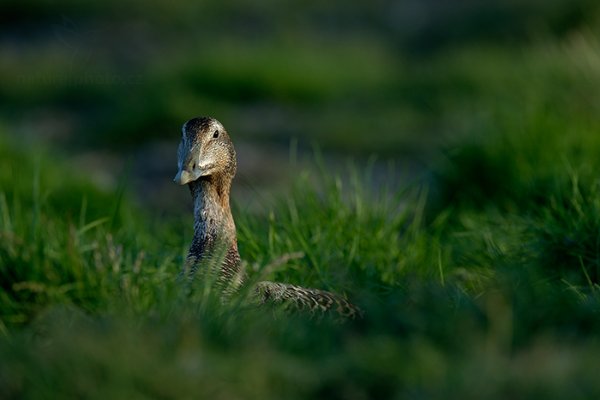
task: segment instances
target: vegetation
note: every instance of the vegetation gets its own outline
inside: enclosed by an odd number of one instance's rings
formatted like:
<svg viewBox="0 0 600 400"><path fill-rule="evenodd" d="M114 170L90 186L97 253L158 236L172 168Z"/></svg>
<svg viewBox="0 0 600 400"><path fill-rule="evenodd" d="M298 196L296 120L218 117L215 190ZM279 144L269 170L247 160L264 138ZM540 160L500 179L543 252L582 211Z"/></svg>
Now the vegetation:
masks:
<svg viewBox="0 0 600 400"><path fill-rule="evenodd" d="M375 6L288 6L242 4L249 13L242 19L236 7L218 3L195 7L176 0L167 8L154 1L131 7L166 36L154 41L151 49L132 45L137 39L126 18L108 18L120 9L120 2L85 3L56 1L85 26L64 19L52 40L45 39L43 27L56 21L50 5L40 1L14 2L1 19L3 37L20 38L30 18L43 30L30 32L32 44L10 47L10 40L0 42L0 99L7 104L0 113L0 398L351 398L597 398L600 394L597 377L600 325L600 129L600 43L597 38L598 5L587 1L555 1L541 13L535 0L525 7L497 0L485 6L466 5L450 19L435 15L423 29L393 28ZM191 215L156 213L138 203L126 173L115 188L101 189L68 161L71 153L100 146L124 155L141 143L163 136L200 109L231 123L235 138L287 145L291 137L317 142L325 152L348 152L358 157L338 175L317 154L312 163L320 168L301 171L283 194L259 213L234 203L240 250L251 280L274 279L343 293L365 311L365 318L341 323L326 316L289 314L275 308L257 307L245 290L224 302L208 277L184 283L177 277L191 238ZM140 52L139 58L105 51L116 37L95 34L95 23L132 34L115 36ZM378 164L364 162L363 155L374 153L393 164L382 180ZM418 163L406 184L400 184L393 173ZM93 80L99 77L138 78L130 83ZM342 8L345 13L339 25L318 22L336 17ZM199 44L212 45L210 55L192 52ZM259 32L278 33L275 39L258 40ZM297 15L298 24L287 24L285 15ZM267 115L259 125L252 114ZM201 41L176 41L184 35ZM36 140L47 132L51 140ZM204 15L200 25L193 15Z"/></svg>
<svg viewBox="0 0 600 400"><path fill-rule="evenodd" d="M176 280L187 238L179 231L164 224L150 237L147 226L152 219L135 211L125 198L93 189L44 157L34 160L3 143L1 215L2 338L0 375L3 398L31 397L122 396L179 398L188 396L284 398L322 397L345 398L406 396L447 397L563 396L574 393L581 397L596 396L599 390L595 376L599 307L598 284L600 204L594 176L563 161L564 175L538 189L486 193L487 203L481 203L483 187L441 176L447 188L460 183L461 201L439 195L444 204L428 210L426 189L372 193L367 188L369 173L357 173L347 188L341 180L324 177L316 188L301 177L292 196L275 205L268 218L237 212L241 251L254 278L268 277L345 292L366 311L365 319L343 323L253 307L244 293L222 305L211 286L196 280L188 287ZM487 147L484 142L479 149L465 148L449 161L454 169L469 166L468 152L489 152L490 171L496 156L516 172L504 186L520 188L523 172L542 160L522 145L512 149L527 151L523 160L499 146ZM545 170L528 178L545 180Z"/></svg>

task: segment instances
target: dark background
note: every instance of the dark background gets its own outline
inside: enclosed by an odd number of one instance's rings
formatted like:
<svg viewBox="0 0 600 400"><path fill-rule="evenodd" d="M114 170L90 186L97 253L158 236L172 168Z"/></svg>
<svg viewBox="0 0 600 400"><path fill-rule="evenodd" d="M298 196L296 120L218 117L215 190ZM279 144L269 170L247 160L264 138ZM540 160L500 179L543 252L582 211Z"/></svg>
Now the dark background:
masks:
<svg viewBox="0 0 600 400"><path fill-rule="evenodd" d="M313 164L314 149L321 151L327 167L336 168L350 157L360 164L375 154L382 171L390 158L408 177L419 176L438 156L438 152L466 134L485 136L489 130L489 116L514 100L505 93L531 83L541 57L558 58L545 48L571 40L582 32L595 33L600 7L597 2L584 0L520 1L438 1L290 2L262 1L201 2L169 1L6 1L0 7L0 134L16 138L23 146L50 145L101 186L113 190L125 173L137 198L155 209L176 211L188 196L169 182L175 168L175 151L181 124L192 116L209 115L221 120L234 139L240 161L236 197L239 203L252 203L252 191L270 193L283 187L296 172ZM557 87L551 77L547 85Z"/></svg>

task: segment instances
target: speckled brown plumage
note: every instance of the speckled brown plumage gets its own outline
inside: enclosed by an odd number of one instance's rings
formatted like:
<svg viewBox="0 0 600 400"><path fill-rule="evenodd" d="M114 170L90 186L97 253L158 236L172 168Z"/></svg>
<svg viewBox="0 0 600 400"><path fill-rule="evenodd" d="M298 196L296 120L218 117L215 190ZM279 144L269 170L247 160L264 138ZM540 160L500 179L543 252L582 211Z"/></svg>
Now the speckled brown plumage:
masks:
<svg viewBox="0 0 600 400"><path fill-rule="evenodd" d="M181 185L188 184L194 203L194 237L188 253L185 274L193 274L201 262L214 256L220 251L223 259L219 269L219 277L222 282L235 287L244 282L245 276L240 266L241 262L238 250L235 223L230 209L229 200L231 184L236 172L236 155L233 144L224 127L216 119L205 117L190 119L182 128L182 139L178 151L178 172L174 180ZM359 309L341 297L330 292L281 283L264 281L259 283L255 289L261 303L285 304L300 310L307 310L311 312L325 312L332 311L343 317L355 317L361 314Z"/></svg>

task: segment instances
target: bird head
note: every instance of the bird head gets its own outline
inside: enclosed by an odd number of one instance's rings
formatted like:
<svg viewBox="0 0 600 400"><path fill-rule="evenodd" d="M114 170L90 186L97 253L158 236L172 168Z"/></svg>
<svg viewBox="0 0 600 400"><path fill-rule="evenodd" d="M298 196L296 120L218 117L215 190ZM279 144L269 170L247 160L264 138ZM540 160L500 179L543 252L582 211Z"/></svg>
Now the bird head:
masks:
<svg viewBox="0 0 600 400"><path fill-rule="evenodd" d="M181 186L205 177L233 178L236 171L236 157L234 148L228 134L222 124L215 119L208 117L198 117L187 121L182 128L182 138L178 150L178 172L173 180Z"/></svg>

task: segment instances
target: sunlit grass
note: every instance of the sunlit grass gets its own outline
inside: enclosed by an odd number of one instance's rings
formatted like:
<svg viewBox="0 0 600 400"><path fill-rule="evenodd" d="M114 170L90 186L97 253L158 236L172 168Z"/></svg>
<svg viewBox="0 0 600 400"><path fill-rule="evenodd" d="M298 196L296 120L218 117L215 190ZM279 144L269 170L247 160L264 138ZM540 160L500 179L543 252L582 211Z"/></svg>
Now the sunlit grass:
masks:
<svg viewBox="0 0 600 400"><path fill-rule="evenodd" d="M49 155L32 156L3 143L2 193L0 197L1 357L0 376L3 397L38 397L53 393L62 398L94 393L101 397L127 396L300 398L408 395L416 391L431 397L503 397L507 389L523 395L559 397L573 391L592 395L599 390L592 375L597 360L588 356L597 348L599 297L597 293L597 188L583 167L566 167L563 179L553 179L541 201L534 191L508 190L522 185L520 173L513 175L501 197L485 191L476 179L461 183L465 197L458 200L442 196L441 208L426 207L432 195L425 186L373 191L368 170L351 172L347 180L323 173L316 180L302 174L289 195L274 203L267 216L254 216L235 207L240 247L251 280L274 279L337 291L365 309L365 318L344 323L257 306L247 290L224 301L208 278L185 283L177 278L181 263L181 248L164 245L180 241L182 234L171 228L146 233L152 218L133 210L126 197L98 191L59 165L51 165ZM541 160L536 149L512 143L527 155L525 164L495 141L480 142L484 162L528 169L527 163ZM463 157L451 158L454 168L466 168ZM530 169L530 177L544 179L547 172ZM540 362L546 367L531 372L528 366ZM474 383L482 381L494 382L482 387ZM441 175L448 186L456 182Z"/></svg>
<svg viewBox="0 0 600 400"><path fill-rule="evenodd" d="M251 282L269 279L331 290L347 297L365 311L365 318L338 324L333 318L287 313L277 308L256 306L250 288L224 299L208 273L189 282L178 278L190 229L175 218L157 219L130 203L123 184L114 192L101 191L49 150L0 140L0 398L326 398L597 398L600 394L597 378L600 323L600 229L598 83L600 46L590 30L553 40L543 39L514 48L473 43L419 58L392 57L390 48L363 40L328 51L310 40L298 41L292 33L274 42L224 41L213 54L188 54L184 45L161 63L148 63L138 86L77 86L66 80L17 82L14 75L59 74L69 65L69 53L23 51L19 56L5 52L0 60L2 98L10 103L9 112L50 102L56 108L78 106L78 121L88 128L80 140L125 147L158 136L204 109L224 120L237 137L257 135L270 118L255 120L267 109L284 122L260 137L281 141L279 128L304 140L318 139L327 149L417 157L426 165L409 186L390 181L380 186L368 166L350 167L342 178L322 166L318 174L299 171L287 194L268 205L266 214L254 215L238 203L234 208L240 251ZM74 76L118 70L102 58L91 70L80 65L70 71Z"/></svg>

